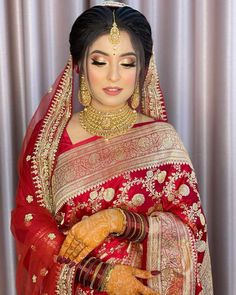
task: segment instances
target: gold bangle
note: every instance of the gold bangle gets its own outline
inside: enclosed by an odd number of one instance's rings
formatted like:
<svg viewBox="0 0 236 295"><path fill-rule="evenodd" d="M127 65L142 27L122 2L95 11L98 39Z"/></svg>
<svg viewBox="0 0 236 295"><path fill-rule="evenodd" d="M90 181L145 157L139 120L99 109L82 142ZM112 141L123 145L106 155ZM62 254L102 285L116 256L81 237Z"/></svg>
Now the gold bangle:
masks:
<svg viewBox="0 0 236 295"><path fill-rule="evenodd" d="M114 266L112 265L108 265L110 266L106 267L110 269L105 271L107 271L107 273L101 285L100 291L106 291L107 284L110 278L112 271L114 268Z"/></svg>
<svg viewBox="0 0 236 295"><path fill-rule="evenodd" d="M80 274L78 279L80 283L81 279L81 276L83 272L83 270L92 259L94 259L94 257L90 257L85 263L82 267L81 271L80 269Z"/></svg>
<svg viewBox="0 0 236 295"><path fill-rule="evenodd" d="M90 285L90 288L93 289L93 285L98 273L101 268L101 267L103 264L103 262L100 262L96 268L92 277Z"/></svg>

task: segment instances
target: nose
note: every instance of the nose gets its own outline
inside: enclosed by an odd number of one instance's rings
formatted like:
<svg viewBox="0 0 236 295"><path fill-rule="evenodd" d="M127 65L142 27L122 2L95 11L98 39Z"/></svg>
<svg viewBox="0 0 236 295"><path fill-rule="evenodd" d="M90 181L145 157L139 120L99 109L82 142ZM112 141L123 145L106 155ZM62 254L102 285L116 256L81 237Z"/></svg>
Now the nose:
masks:
<svg viewBox="0 0 236 295"><path fill-rule="evenodd" d="M117 64L111 64L109 70L107 78L112 82L117 82L120 78L121 77L120 74L119 69Z"/></svg>

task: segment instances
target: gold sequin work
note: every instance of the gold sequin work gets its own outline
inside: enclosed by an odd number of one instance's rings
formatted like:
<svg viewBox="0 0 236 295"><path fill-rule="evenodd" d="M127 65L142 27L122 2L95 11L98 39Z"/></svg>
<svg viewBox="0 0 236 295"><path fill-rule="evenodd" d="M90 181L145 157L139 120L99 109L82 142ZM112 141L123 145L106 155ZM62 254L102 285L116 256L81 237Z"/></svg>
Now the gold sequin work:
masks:
<svg viewBox="0 0 236 295"><path fill-rule="evenodd" d="M33 218L33 216L30 212L29 214L26 214L24 218L25 222L30 222Z"/></svg>
<svg viewBox="0 0 236 295"><path fill-rule="evenodd" d="M28 203L32 203L33 201L33 196L29 195L26 196L26 200Z"/></svg>
<svg viewBox="0 0 236 295"><path fill-rule="evenodd" d="M48 237L50 240L54 240L56 237L57 236L53 233L49 233L48 236Z"/></svg>
<svg viewBox="0 0 236 295"><path fill-rule="evenodd" d="M38 276L34 275L32 277L32 282L35 283L36 283L37 279L37 277Z"/></svg>

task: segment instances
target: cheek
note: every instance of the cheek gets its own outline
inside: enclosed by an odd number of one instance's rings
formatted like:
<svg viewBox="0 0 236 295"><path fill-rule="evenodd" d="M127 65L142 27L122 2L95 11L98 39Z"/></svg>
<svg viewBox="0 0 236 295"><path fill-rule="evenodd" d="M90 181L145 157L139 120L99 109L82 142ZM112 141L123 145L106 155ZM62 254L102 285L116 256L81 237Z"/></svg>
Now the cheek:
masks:
<svg viewBox="0 0 236 295"><path fill-rule="evenodd" d="M99 83L101 79L101 74L99 74L99 71L95 71L90 69L88 69L88 78L91 84L92 83Z"/></svg>
<svg viewBox="0 0 236 295"><path fill-rule="evenodd" d="M129 87L132 91L134 89L136 81L136 71L133 72L128 74L127 73L124 77L124 80L125 84L129 85Z"/></svg>

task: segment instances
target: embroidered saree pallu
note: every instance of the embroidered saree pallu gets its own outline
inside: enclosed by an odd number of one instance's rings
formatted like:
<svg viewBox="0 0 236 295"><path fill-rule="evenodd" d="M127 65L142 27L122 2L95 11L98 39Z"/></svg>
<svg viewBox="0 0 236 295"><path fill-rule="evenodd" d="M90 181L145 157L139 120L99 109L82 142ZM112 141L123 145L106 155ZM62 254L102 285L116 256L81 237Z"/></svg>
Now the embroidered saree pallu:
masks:
<svg viewBox="0 0 236 295"><path fill-rule="evenodd" d="M201 264L208 256L204 254L207 249L205 219L202 211L197 188L197 181L187 154L174 129L167 123L154 122L154 123L136 125L128 134L113 139L108 142L96 136L86 141L68 148L69 140L67 134L63 136L60 153L54 172L52 186L54 200L56 219L60 221L62 230L68 229L78 221L100 210L112 207L116 207L148 215L150 227L148 237L144 244L133 243L114 237L110 237L97 249L92 254L109 263L121 263L143 268L160 270L161 274L154 279L148 281L149 286L163 294L195 294L199 294L203 287L201 279ZM85 292L83 286L77 286L77 290ZM93 294L87 289L85 294ZM73 273L69 274L73 277Z"/></svg>

